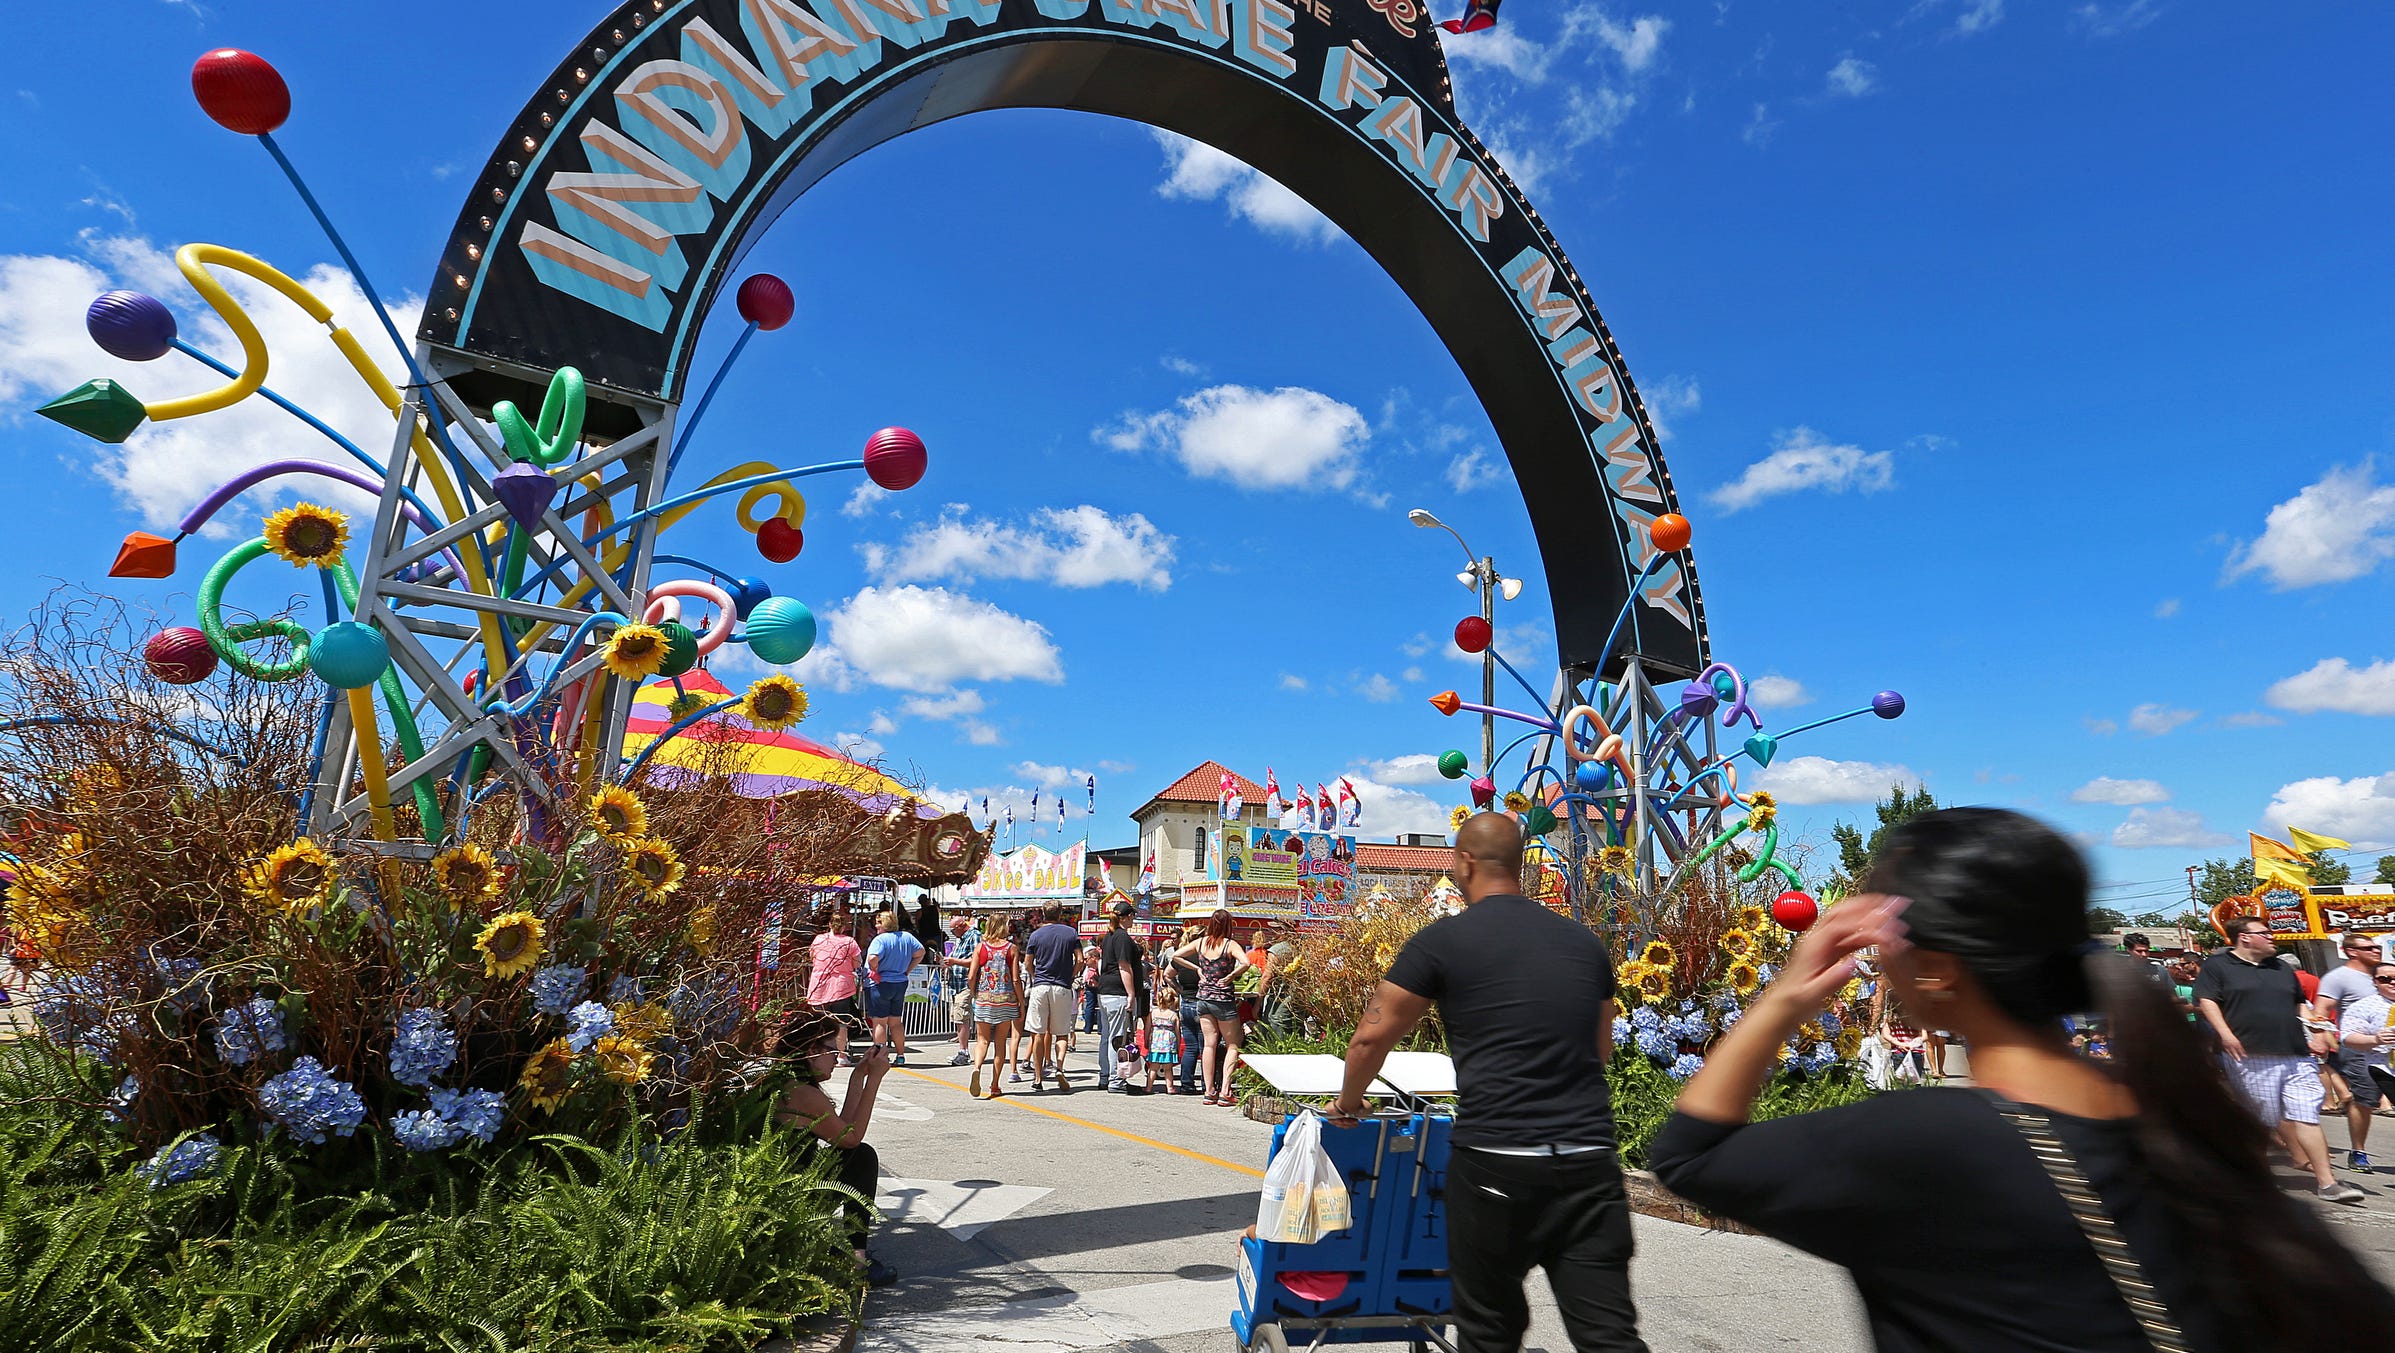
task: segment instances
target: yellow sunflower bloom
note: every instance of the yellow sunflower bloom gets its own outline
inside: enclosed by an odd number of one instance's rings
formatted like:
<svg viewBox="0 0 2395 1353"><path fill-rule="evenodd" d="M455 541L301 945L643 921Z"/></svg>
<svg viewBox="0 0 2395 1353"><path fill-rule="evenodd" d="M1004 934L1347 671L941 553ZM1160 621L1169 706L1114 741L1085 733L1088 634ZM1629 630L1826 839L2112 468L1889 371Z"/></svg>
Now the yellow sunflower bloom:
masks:
<svg viewBox="0 0 2395 1353"><path fill-rule="evenodd" d="M1640 957L1648 964L1658 968L1670 968L1675 962L1676 956L1670 944L1660 938L1648 942L1642 949Z"/></svg>
<svg viewBox="0 0 2395 1353"><path fill-rule="evenodd" d="M706 708L712 703L705 696L695 692L685 692L676 696L669 704L669 717L671 721L677 722Z"/></svg>
<svg viewBox="0 0 2395 1353"><path fill-rule="evenodd" d="M245 890L256 903L286 912L295 912L324 902L338 876L329 855L309 838L303 837L288 845L282 846L251 866L244 881Z"/></svg>
<svg viewBox="0 0 2395 1353"><path fill-rule="evenodd" d="M617 1035L608 1035L597 1039L591 1048L599 1073L618 1084L637 1084L647 1076L655 1057L636 1040Z"/></svg>
<svg viewBox="0 0 2395 1353"><path fill-rule="evenodd" d="M694 950L703 956L711 954L714 946L718 927L718 916L716 908L712 904L699 907L692 911L685 922L685 938Z"/></svg>
<svg viewBox="0 0 2395 1353"><path fill-rule="evenodd" d="M1736 908L1732 915L1735 927L1752 933L1767 919L1767 913L1761 905L1747 904Z"/></svg>
<svg viewBox="0 0 2395 1353"><path fill-rule="evenodd" d="M803 688L787 675L775 674L754 682L747 691L741 709L742 715L759 728L778 732L803 720L808 713L809 701Z"/></svg>
<svg viewBox="0 0 2395 1353"><path fill-rule="evenodd" d="M1826 1040L1828 1036L1826 1029L1816 1020L1809 1020L1800 1025L1797 1035L1798 1041L1803 1045L1808 1047Z"/></svg>
<svg viewBox="0 0 2395 1353"><path fill-rule="evenodd" d="M1850 1006L1859 1003L1862 998L1862 983L1860 978L1851 979L1841 990L1838 998Z"/></svg>
<svg viewBox="0 0 2395 1353"><path fill-rule="evenodd" d="M348 540L348 517L341 512L304 501L270 515L264 522L263 535L268 547L274 554L297 567L325 567L342 556Z"/></svg>
<svg viewBox="0 0 2395 1353"><path fill-rule="evenodd" d="M645 624L632 624L619 627L610 636L603 649L603 661L607 671L626 680L644 680L657 674L669 656L669 641L661 629Z"/></svg>
<svg viewBox="0 0 2395 1353"><path fill-rule="evenodd" d="M1752 934L1739 928L1724 931L1717 943L1718 950L1735 958L1749 958L1755 951L1756 945Z"/></svg>
<svg viewBox="0 0 2395 1353"><path fill-rule="evenodd" d="M518 1081L534 1106L550 1113L572 1093L574 1086L572 1068L575 1054L564 1038L551 1041L534 1053L525 1066Z"/></svg>
<svg viewBox="0 0 2395 1353"><path fill-rule="evenodd" d="M1735 962L1729 968L1725 976L1733 991L1742 996L1751 994L1760 984L1760 971L1754 964L1746 962Z"/></svg>
<svg viewBox="0 0 2395 1353"><path fill-rule="evenodd" d="M452 907L474 906L497 897L500 891L500 878L497 864L488 851L478 845L467 843L439 853L429 862L435 888Z"/></svg>
<svg viewBox="0 0 2395 1353"><path fill-rule="evenodd" d="M1609 845L1598 851L1597 863L1601 873L1616 876L1626 876L1634 865L1634 855L1629 847L1621 845Z"/></svg>
<svg viewBox="0 0 2395 1353"><path fill-rule="evenodd" d="M1757 790L1747 796L1750 806L1754 808L1776 810L1777 805L1776 796L1769 790Z"/></svg>
<svg viewBox="0 0 2395 1353"><path fill-rule="evenodd" d="M1850 1059L1858 1055L1864 1035L1860 1027L1850 1024L1843 1028L1834 1041L1834 1047L1839 1057Z"/></svg>
<svg viewBox="0 0 2395 1353"><path fill-rule="evenodd" d="M651 1001L637 1006L622 1002L610 1008L618 1035L643 1044L655 1041L671 1032L672 1020L662 1003Z"/></svg>
<svg viewBox="0 0 2395 1353"><path fill-rule="evenodd" d="M1531 807L1531 801L1527 795L1518 791L1510 791L1503 796L1502 801L1503 805L1509 812L1524 813Z"/></svg>
<svg viewBox="0 0 2395 1353"><path fill-rule="evenodd" d="M627 878L644 896L652 899L661 898L678 888L688 868L679 860L678 854L668 842L652 837L644 837L623 845L623 862Z"/></svg>
<svg viewBox="0 0 2395 1353"><path fill-rule="evenodd" d="M1472 815L1472 810L1468 806L1458 805L1451 812L1449 817L1450 829L1451 834L1460 830Z"/></svg>
<svg viewBox="0 0 2395 1353"><path fill-rule="evenodd" d="M644 836L647 829L646 809L641 800L629 790L611 785L602 789L589 800L587 808L592 824L603 838L620 845L627 844Z"/></svg>
<svg viewBox="0 0 2395 1353"><path fill-rule="evenodd" d="M529 970L538 963L543 951L545 925L534 913L519 911L496 916L478 935L474 947L483 954L483 973L488 978L505 979Z"/></svg>

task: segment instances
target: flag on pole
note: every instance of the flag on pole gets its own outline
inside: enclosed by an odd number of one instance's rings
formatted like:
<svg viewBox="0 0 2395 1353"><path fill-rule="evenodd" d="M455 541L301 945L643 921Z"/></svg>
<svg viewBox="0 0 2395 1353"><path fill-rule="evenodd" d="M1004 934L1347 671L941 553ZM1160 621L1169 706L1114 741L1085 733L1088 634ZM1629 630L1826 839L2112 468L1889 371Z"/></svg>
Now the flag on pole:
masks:
<svg viewBox="0 0 2395 1353"><path fill-rule="evenodd" d="M1095 816L1097 787L1094 773L1087 776L1087 788L1089 811L1091 815Z"/></svg>
<svg viewBox="0 0 2395 1353"><path fill-rule="evenodd" d="M1064 825L1066 814L1066 804L1060 793L1056 798L1056 805L1060 827Z"/></svg>
<svg viewBox="0 0 2395 1353"><path fill-rule="evenodd" d="M985 796L981 803L982 815L994 823L995 818L992 812L989 798Z"/></svg>
<svg viewBox="0 0 2395 1353"><path fill-rule="evenodd" d="M1155 861L1155 852L1151 849L1146 856L1137 885L1138 892L1153 892L1156 880Z"/></svg>
<svg viewBox="0 0 2395 1353"><path fill-rule="evenodd" d="M1276 821L1283 815L1284 807L1281 791L1273 768L1268 766L1265 787L1265 811L1268 817Z"/></svg>
<svg viewBox="0 0 2395 1353"><path fill-rule="evenodd" d="M2249 831L2250 848L2257 879L2300 889L2307 888L2310 882L2310 860L2286 844Z"/></svg>
<svg viewBox="0 0 2395 1353"><path fill-rule="evenodd" d="M1349 827L1359 826L1361 803L1350 780L1343 775L1339 791L1339 800L1341 808L1342 825Z"/></svg>
<svg viewBox="0 0 2395 1353"><path fill-rule="evenodd" d="M1332 792L1321 782L1317 782L1316 790L1317 802L1317 825L1320 830L1330 831L1338 825L1338 811Z"/></svg>
<svg viewBox="0 0 2395 1353"><path fill-rule="evenodd" d="M1035 788L1031 793L1029 816L1035 823L1039 815L1040 792Z"/></svg>
<svg viewBox="0 0 2395 1353"><path fill-rule="evenodd" d="M2290 825L2287 829L2289 839L2296 849L2308 856L2332 850L2351 850L2350 842L2340 839L2308 832Z"/></svg>
<svg viewBox="0 0 2395 1353"><path fill-rule="evenodd" d="M1235 776L1226 771L1223 777L1224 810L1223 815L1226 819L1236 819L1242 813L1244 806L1243 792L1239 786Z"/></svg>
<svg viewBox="0 0 2395 1353"><path fill-rule="evenodd" d="M1314 801L1301 782L1296 801L1296 809L1300 829L1313 830L1318 826Z"/></svg>

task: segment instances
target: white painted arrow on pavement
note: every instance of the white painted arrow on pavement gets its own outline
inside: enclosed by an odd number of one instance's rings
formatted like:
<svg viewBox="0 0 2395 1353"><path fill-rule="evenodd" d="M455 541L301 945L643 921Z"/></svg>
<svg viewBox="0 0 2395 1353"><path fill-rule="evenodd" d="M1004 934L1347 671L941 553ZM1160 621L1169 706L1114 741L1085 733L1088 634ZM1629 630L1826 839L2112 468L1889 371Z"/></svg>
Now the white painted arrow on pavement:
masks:
<svg viewBox="0 0 2395 1353"><path fill-rule="evenodd" d="M1002 1344L1008 1353L1069 1353L1120 1348L1126 1344L1219 1328L1227 1332L1236 1290L1230 1275L1217 1278L1173 1280L981 1306L869 1317L858 1341L860 1353L945 1353L986 1344Z"/></svg>
<svg viewBox="0 0 2395 1353"><path fill-rule="evenodd" d="M908 1222L935 1225L968 1242L983 1229L1009 1217L1052 1192L1049 1188L996 1184L967 1184L936 1180L884 1177L880 1181L875 1202L890 1223Z"/></svg>

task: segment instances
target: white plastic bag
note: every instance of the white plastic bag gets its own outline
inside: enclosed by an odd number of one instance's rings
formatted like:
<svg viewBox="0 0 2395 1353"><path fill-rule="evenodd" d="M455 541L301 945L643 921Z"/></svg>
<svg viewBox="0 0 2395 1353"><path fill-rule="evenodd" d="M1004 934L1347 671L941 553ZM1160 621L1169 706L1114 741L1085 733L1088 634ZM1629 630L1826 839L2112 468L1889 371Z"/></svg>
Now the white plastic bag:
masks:
<svg viewBox="0 0 2395 1353"><path fill-rule="evenodd" d="M1255 1229L1256 1237L1267 1241L1306 1244L1351 1225L1350 1202L1345 1184L1321 1143L1321 1119L1311 1111L1305 1111L1291 1124L1267 1169Z"/></svg>
<svg viewBox="0 0 2395 1353"><path fill-rule="evenodd" d="M1875 1036L1867 1036L1862 1040L1859 1050L1859 1058L1868 1087L1874 1090L1884 1091L1890 1088L1890 1054L1885 1045Z"/></svg>

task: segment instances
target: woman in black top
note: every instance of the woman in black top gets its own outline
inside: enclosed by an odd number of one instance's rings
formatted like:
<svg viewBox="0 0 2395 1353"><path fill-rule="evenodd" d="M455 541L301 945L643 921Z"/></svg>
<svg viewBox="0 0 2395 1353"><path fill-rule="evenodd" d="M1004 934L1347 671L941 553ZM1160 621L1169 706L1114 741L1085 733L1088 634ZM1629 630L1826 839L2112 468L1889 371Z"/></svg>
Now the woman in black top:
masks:
<svg viewBox="0 0 2395 1353"><path fill-rule="evenodd" d="M2008 1109L2043 1122L2101 1201L2100 1224L2115 1229L2189 1350L2206 1353L2330 1346L2395 1320L2392 1298L2308 1209L2276 1188L2265 1160L2265 1131L2238 1101L2165 992L2125 958L2089 941L2087 868L2069 842L2025 816L1994 809L1949 809L1893 828L1864 893L1832 909L1796 947L1783 972L1712 1051L1649 1152L1663 1183L1699 1205L1849 1268L1881 1350L2144 1350L2155 1346ZM1854 975L1854 955L1876 944L1900 1003L1968 1043L1976 1089L1918 1089L1758 1125L1747 1120L1781 1045ZM2059 1021L2098 1008L2112 1033L2112 1061L2098 1065L2073 1055Z"/></svg>

